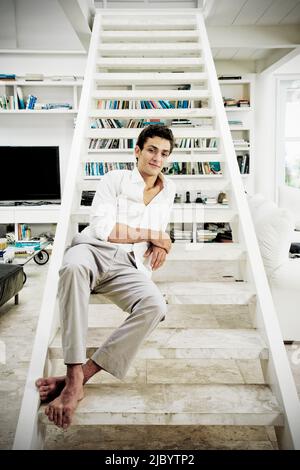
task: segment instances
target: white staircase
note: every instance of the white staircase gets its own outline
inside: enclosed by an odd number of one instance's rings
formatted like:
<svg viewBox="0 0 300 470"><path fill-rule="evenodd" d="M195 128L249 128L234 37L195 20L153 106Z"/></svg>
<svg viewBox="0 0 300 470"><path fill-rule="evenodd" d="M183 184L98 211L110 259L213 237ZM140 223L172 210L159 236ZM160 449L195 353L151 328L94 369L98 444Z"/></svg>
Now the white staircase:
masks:
<svg viewBox="0 0 300 470"><path fill-rule="evenodd" d="M80 106L71 154L61 211L26 385L14 445L14 449L61 448L105 449L270 448L300 448L300 408L251 220L202 16L151 10L119 12L102 10L95 18ZM81 191L96 189L97 181L83 180L83 168L87 161L135 161L131 151L87 151L90 138L136 138L141 129L91 129L90 124L96 118L173 118L210 116L214 118L214 130L185 127L173 129L176 138L217 137L219 144L212 161L221 161L223 176L214 177L177 179L178 190L200 188L226 190L230 207L202 208L177 204L172 215L172 222L229 222L233 229L234 243L174 246L164 267L154 273L153 278L168 301L168 316L144 342L123 383L104 371L94 377L86 387L86 396L79 405L71 429L64 433L50 424L44 415L34 383L37 377L64 374L57 302L58 272L65 248L78 229L78 223L88 221L88 209L80 207ZM99 295L91 295L87 347L88 357L125 318L125 313ZM170 109L96 109L96 99L108 100L187 99L194 103L201 99L208 99L208 108ZM176 148L172 155L173 161L211 161L211 154ZM191 84L191 90L175 90L174 85Z"/></svg>

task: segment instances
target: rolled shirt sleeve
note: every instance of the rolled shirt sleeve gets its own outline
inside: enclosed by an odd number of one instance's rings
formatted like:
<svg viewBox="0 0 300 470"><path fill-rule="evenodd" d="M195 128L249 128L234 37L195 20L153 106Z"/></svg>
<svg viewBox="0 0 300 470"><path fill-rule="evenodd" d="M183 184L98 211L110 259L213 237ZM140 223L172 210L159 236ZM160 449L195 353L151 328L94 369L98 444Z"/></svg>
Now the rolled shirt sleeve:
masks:
<svg viewBox="0 0 300 470"><path fill-rule="evenodd" d="M103 241L107 241L108 237L116 223L117 217L117 199L118 193L117 189L118 185L112 170L102 177L98 185L91 208L90 215L90 232L92 236Z"/></svg>

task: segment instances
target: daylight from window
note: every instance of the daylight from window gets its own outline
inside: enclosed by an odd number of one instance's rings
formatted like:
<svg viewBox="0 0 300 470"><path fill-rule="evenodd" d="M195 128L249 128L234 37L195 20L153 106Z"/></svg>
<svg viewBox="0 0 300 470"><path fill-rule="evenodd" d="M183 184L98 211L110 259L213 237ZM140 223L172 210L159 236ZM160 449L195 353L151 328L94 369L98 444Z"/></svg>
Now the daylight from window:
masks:
<svg viewBox="0 0 300 470"><path fill-rule="evenodd" d="M300 81L296 80L286 91L285 116L285 135L284 139L285 161L285 183L289 186L295 187L300 189Z"/></svg>

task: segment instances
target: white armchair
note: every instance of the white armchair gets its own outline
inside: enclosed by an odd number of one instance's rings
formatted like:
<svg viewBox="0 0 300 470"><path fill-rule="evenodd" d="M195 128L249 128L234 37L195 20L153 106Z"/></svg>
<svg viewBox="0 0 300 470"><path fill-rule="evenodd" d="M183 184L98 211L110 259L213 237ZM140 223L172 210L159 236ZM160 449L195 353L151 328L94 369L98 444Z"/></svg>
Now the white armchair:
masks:
<svg viewBox="0 0 300 470"><path fill-rule="evenodd" d="M278 208L275 203L265 200L262 195L258 194L257 195L248 197L248 201L253 220L257 238L273 298L284 341L300 341L300 259L294 259L289 257L289 250L292 242L295 225L295 221L292 215L288 210Z"/></svg>

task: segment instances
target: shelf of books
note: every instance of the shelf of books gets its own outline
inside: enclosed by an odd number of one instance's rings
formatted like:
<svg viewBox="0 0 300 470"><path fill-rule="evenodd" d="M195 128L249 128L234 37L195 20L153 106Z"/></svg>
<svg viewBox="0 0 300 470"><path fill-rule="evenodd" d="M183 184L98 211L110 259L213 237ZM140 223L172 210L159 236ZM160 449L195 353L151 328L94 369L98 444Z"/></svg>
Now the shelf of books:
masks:
<svg viewBox="0 0 300 470"><path fill-rule="evenodd" d="M28 75L24 77L17 77L14 75L9 76L3 75L0 78L0 113L12 113L25 114L29 113L48 114L74 114L78 112L78 108L83 81L82 77L70 76L71 77L55 76L45 77L42 75Z"/></svg>
<svg viewBox="0 0 300 470"><path fill-rule="evenodd" d="M254 187L253 183L254 165L254 150L255 146L254 135L254 98L255 74L248 74L244 75L219 75L219 82L221 89L225 108L236 152L239 168L244 180L247 191L253 192Z"/></svg>

